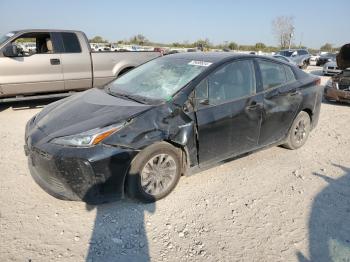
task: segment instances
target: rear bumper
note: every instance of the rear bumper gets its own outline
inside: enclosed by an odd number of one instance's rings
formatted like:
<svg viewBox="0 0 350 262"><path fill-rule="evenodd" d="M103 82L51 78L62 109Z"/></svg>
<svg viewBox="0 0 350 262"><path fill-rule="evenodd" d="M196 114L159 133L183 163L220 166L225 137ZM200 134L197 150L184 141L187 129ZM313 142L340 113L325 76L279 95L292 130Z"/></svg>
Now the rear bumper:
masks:
<svg viewBox="0 0 350 262"><path fill-rule="evenodd" d="M336 88L326 87L324 90L324 97L328 100L333 100L337 101L350 103L350 91L346 91L337 89Z"/></svg>
<svg viewBox="0 0 350 262"><path fill-rule="evenodd" d="M136 154L136 151L103 145L99 145L91 148L74 148L62 147L48 143L41 146L42 148L24 146L28 158L28 164L31 175L37 184L48 193L57 198L67 200L83 201L92 204L96 204L123 197L125 177L131 161Z"/></svg>

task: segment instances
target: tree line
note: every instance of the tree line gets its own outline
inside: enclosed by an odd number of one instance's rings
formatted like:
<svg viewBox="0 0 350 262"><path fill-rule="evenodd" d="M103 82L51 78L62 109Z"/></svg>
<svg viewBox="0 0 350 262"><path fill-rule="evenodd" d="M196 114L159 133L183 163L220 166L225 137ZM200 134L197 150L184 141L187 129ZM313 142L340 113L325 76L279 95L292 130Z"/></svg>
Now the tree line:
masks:
<svg viewBox="0 0 350 262"><path fill-rule="evenodd" d="M144 46L142 45L165 47L165 46L177 48L200 48L205 50L216 49L222 49L244 51L252 51L275 52L281 49L296 48L306 48L300 41L299 45L294 43L295 37L295 28L294 17L290 16L278 16L272 22L272 32L274 35L278 44L277 46L268 46L261 42L258 42L253 45L245 45L237 43L233 41L226 41L220 44L213 44L208 38L204 39L199 39L193 42L186 41L182 42L176 42L169 44L158 43L150 41L147 37L142 34L138 34L126 40L119 40L115 43L122 44L137 45ZM308 49L312 53L316 53L320 51L333 52L339 51L340 47L334 47L331 43L326 43L318 49ZM96 36L88 40L93 43L107 43L109 42L100 36Z"/></svg>

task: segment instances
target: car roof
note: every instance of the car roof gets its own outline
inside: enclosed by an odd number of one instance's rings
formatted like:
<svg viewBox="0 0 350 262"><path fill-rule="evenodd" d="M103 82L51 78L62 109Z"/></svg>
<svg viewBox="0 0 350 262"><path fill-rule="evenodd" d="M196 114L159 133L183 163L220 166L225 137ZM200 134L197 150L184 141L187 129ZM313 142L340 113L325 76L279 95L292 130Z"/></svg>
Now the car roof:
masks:
<svg viewBox="0 0 350 262"><path fill-rule="evenodd" d="M208 62L215 63L230 59L231 58L244 58L248 57L250 58L255 57L259 57L254 55L229 52L190 52L186 53L178 53L165 56L171 58L182 59L195 60Z"/></svg>
<svg viewBox="0 0 350 262"><path fill-rule="evenodd" d="M25 33L36 32L41 33L58 32L71 32L78 33L76 32L82 33L82 31L78 30L72 30L56 29L23 29L19 30L16 30L10 31L16 34L19 33Z"/></svg>
<svg viewBox="0 0 350 262"><path fill-rule="evenodd" d="M299 48L295 49L287 49L279 50L279 52L284 51L296 51L303 50L307 51L307 49L305 48Z"/></svg>
<svg viewBox="0 0 350 262"><path fill-rule="evenodd" d="M222 63L229 60L233 59L246 58L254 58L267 59L273 62L284 63L282 64L290 65L287 61L283 61L279 59L269 56L256 55L239 53L227 52L191 52L187 53L179 53L167 55L163 58L174 59L185 59L190 60L207 62L214 63Z"/></svg>

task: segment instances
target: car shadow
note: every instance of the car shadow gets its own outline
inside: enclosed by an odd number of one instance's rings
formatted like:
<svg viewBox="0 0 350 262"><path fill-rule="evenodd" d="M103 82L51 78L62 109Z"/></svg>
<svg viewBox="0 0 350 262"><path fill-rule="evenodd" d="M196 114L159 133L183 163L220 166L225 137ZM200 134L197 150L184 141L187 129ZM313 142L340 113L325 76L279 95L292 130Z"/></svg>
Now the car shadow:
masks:
<svg viewBox="0 0 350 262"><path fill-rule="evenodd" d="M152 214L156 211L156 206L155 202L149 203L142 203L126 198L125 199L110 192L106 194L107 187L102 188L96 184L88 189L85 195L86 209L88 211L96 210L96 215L92 232L89 244L89 248L86 257L87 262L103 261L134 262L145 262L150 261L150 255L146 227L149 221L145 221L146 214ZM111 185L115 183L115 176L111 176L105 180L106 185ZM101 190L105 192L103 195L100 195ZM138 172L135 176L140 176ZM97 205L94 203L103 203Z"/></svg>
<svg viewBox="0 0 350 262"><path fill-rule="evenodd" d="M146 229L147 222L145 220L145 213L155 213L155 203L151 203L147 204L135 202L130 200L121 200L119 201L95 206L87 205L86 207L88 211L96 209L96 216L92 234L90 239L88 252L86 258L87 262L103 261L134 262L143 262L150 261L149 247Z"/></svg>
<svg viewBox="0 0 350 262"><path fill-rule="evenodd" d="M350 105L350 103L335 101L331 101L324 98L323 97L322 102L323 104L327 104L337 106L349 107Z"/></svg>
<svg viewBox="0 0 350 262"><path fill-rule="evenodd" d="M28 101L23 101L7 103L0 103L0 112L1 112L8 109L9 108L13 108L11 109L17 111L22 110L33 109L38 108L42 108L47 105L60 99L62 98L49 98L51 99L47 99Z"/></svg>
<svg viewBox="0 0 350 262"><path fill-rule="evenodd" d="M298 252L297 255L299 262L315 261L320 262L341 261L346 262L350 262L350 168L339 165L332 164L344 171L344 175L337 179L331 178L322 174L314 173L314 175L325 180L329 184L316 197L313 203L308 225L309 231L309 249L310 259L307 259L302 253Z"/></svg>

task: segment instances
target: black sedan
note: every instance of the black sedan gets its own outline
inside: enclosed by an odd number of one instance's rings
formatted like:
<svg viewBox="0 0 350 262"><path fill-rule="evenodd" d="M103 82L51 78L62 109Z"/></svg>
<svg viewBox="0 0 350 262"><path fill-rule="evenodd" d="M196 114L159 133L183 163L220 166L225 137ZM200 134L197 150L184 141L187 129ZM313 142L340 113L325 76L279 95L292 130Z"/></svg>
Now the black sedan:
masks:
<svg viewBox="0 0 350 262"><path fill-rule="evenodd" d="M127 196L148 202L163 198L175 188L181 175L187 175L224 160L271 145L283 145L290 149L300 148L306 141L310 132L318 123L322 93L319 79L314 77L283 61L266 57L225 53L185 53L166 56L151 61L138 67L110 83L103 89L92 89L48 105L27 123L25 138L25 151L29 161L30 172L37 183L50 194L61 199L82 200L91 203L96 203L117 197Z"/></svg>

